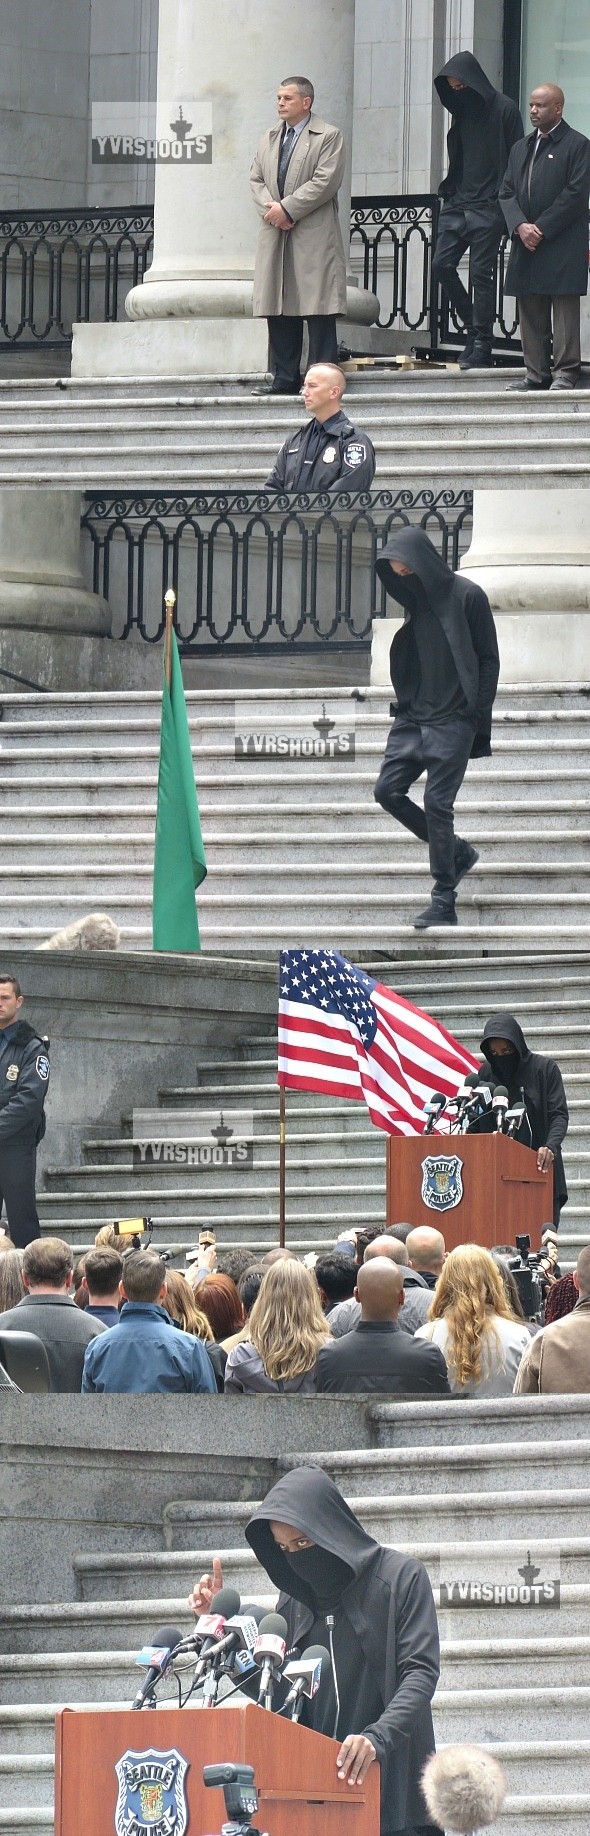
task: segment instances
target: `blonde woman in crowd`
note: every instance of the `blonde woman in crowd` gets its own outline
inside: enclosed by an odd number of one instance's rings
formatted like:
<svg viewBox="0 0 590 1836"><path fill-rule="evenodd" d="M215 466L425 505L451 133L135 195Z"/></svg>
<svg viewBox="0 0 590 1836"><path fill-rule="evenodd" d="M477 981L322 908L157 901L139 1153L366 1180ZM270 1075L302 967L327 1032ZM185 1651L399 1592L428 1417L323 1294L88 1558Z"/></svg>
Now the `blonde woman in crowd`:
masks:
<svg viewBox="0 0 590 1836"><path fill-rule="evenodd" d="M169 1267L166 1274L167 1292L162 1304L174 1320L184 1331L212 1344L214 1336L208 1319L203 1311L197 1306L192 1286L182 1273Z"/></svg>
<svg viewBox="0 0 590 1836"><path fill-rule="evenodd" d="M469 1396L496 1396L512 1394L515 1378L523 1353L532 1342L526 1324L515 1319L498 1269L489 1251L475 1244L457 1246L449 1253L436 1286L426 1322L415 1335L439 1346L447 1362L450 1386L453 1393Z"/></svg>
<svg viewBox="0 0 590 1836"><path fill-rule="evenodd" d="M226 1393L258 1393L262 1392L313 1393L315 1389L315 1369L318 1352L331 1335L322 1310L317 1284L311 1272L295 1259L282 1259L267 1269L250 1316L249 1337L228 1354L225 1376Z"/></svg>

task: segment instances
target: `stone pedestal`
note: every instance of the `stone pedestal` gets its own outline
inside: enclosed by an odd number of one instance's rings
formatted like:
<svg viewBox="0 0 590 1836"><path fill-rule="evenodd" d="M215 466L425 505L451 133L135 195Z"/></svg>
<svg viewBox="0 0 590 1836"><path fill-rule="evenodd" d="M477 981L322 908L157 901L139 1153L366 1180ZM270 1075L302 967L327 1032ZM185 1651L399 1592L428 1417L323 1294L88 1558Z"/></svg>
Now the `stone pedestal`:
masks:
<svg viewBox="0 0 590 1836"><path fill-rule="evenodd" d="M276 89L289 74L306 74L315 82L317 114L341 126L347 140L348 164L340 199L340 219L346 248L348 244L353 97L355 0L298 0L298 6L286 9L281 0L266 0L256 9L245 0L160 0L159 20L157 138L171 137L171 123L190 121L192 136L212 137L210 164L180 158L156 164L154 260L142 284L132 289L125 305L131 324L74 327L72 375L261 373L267 366L267 322L252 317L252 284L259 219L250 194L249 173L253 153L264 129L276 120ZM374 296L350 285L346 318L368 324L378 313Z"/></svg>
<svg viewBox="0 0 590 1836"><path fill-rule="evenodd" d="M590 683L590 494L585 486L567 489L475 490L472 543L461 562L461 570L485 590L495 617L501 660L501 682L509 684L528 683ZM371 683L375 686L389 685L389 649L400 618L386 618L373 621Z"/></svg>
<svg viewBox="0 0 590 1836"><path fill-rule="evenodd" d="M567 489L475 490L472 543L461 562L461 570L484 588L496 620L501 660L501 681L512 682L590 682L590 497L586 486Z"/></svg>
<svg viewBox="0 0 590 1836"><path fill-rule="evenodd" d="M107 602L87 588L80 567L81 495L74 491L0 488L0 694L39 687L56 692L117 687L155 685L156 662L131 645L110 642L111 614Z"/></svg>

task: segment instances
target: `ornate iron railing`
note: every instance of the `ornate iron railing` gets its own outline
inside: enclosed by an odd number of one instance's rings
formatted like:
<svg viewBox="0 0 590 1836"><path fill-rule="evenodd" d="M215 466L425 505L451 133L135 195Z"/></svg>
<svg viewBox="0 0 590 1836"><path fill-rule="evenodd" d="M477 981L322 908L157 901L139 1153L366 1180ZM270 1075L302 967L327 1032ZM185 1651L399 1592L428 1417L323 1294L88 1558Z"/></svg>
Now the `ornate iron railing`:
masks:
<svg viewBox="0 0 590 1836"><path fill-rule="evenodd" d="M378 295L380 302L379 327L415 331L417 344L425 343L432 351L464 343L465 335L432 271L432 256L436 238L441 206L438 197L432 194L356 197L351 200L351 259L362 285ZM509 241L507 233L501 243L497 267L496 319L493 342L498 349L520 351L516 302L503 296Z"/></svg>
<svg viewBox="0 0 590 1836"><path fill-rule="evenodd" d="M153 207L27 213L0 211L0 349L68 348L73 322L106 322L124 318L125 294L143 279L153 248ZM379 326L413 332L431 350L461 342L463 335L431 270L440 206L435 194L353 197L351 208L351 261L363 285L378 294L381 304ZM504 238L498 263L496 345L519 350L515 306L503 300L507 242Z"/></svg>
<svg viewBox="0 0 590 1836"><path fill-rule="evenodd" d="M124 299L130 288L142 281L153 246L153 208L134 208L45 212L0 211L0 345L24 348L43 346L68 349L73 321L111 321L124 316Z"/></svg>
<svg viewBox="0 0 590 1836"><path fill-rule="evenodd" d="M163 595L170 584L177 592L177 631L182 650L194 654L209 654L216 648L232 654L255 650L267 654L316 649L328 645L349 650L367 647L373 618L386 612L386 596L374 569L379 550L397 527L410 524L424 528L453 569L469 542L473 496L468 490L402 490L298 496L240 491L185 494L87 494L82 524L93 590L108 599L114 614L114 635L123 639L135 633L148 642L157 644L163 636Z"/></svg>

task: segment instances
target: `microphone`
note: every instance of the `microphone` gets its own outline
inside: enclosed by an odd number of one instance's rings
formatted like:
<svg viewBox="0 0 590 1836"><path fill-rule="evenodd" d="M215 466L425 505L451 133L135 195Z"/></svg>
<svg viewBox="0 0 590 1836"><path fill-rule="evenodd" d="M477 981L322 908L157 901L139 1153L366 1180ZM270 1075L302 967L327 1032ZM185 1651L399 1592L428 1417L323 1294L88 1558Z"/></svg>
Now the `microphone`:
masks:
<svg viewBox="0 0 590 1836"><path fill-rule="evenodd" d="M138 1690L131 1706L133 1710L141 1710L146 1699L152 1694L155 1683L165 1674L171 1655L182 1642L182 1634L176 1627L164 1626L156 1632L153 1646L143 1647L135 1662L140 1663L144 1661L144 1652L149 1666L146 1677Z"/></svg>
<svg viewBox="0 0 590 1836"><path fill-rule="evenodd" d="M444 1094L440 1092L434 1092L424 1107L423 1113L427 1116L426 1128L423 1131L424 1135L428 1135L432 1133L435 1121L439 1119L446 1107L447 1100Z"/></svg>
<svg viewBox="0 0 590 1836"><path fill-rule="evenodd" d="M461 1743L443 1748L428 1760L421 1775L421 1784L430 1817L442 1828L455 1832L460 1836L476 1836L476 1832L487 1828L498 1817L508 1790L508 1782L504 1770L494 1755L479 1746Z"/></svg>
<svg viewBox="0 0 590 1836"><path fill-rule="evenodd" d="M508 1090L506 1086L499 1084L495 1087L492 1098L492 1108L494 1112L496 1121L496 1132L503 1132L504 1126L504 1117L505 1113L508 1109L509 1101Z"/></svg>
<svg viewBox="0 0 590 1836"><path fill-rule="evenodd" d="M253 1646L253 1656L261 1665L261 1679L258 1700L260 1705L270 1709L275 1685L284 1659L287 1646L288 1632L287 1622L281 1613L266 1614L260 1625L259 1634Z"/></svg>
<svg viewBox="0 0 590 1836"><path fill-rule="evenodd" d="M524 1100L519 1103L519 1104L507 1109L504 1116L505 1130L507 1136L514 1138L522 1122L525 1112L526 1114Z"/></svg>
<svg viewBox="0 0 590 1836"><path fill-rule="evenodd" d="M285 1713L291 1708L291 1721L298 1721L303 1705L304 1696L312 1700L320 1686L324 1665L330 1666L330 1655L325 1646L314 1645L307 1648L300 1659L286 1664L283 1670L283 1678L291 1677L293 1680L281 1712Z"/></svg>
<svg viewBox="0 0 590 1836"><path fill-rule="evenodd" d="M466 1105L463 1116L462 1125L463 1131L467 1132L472 1122L477 1120L491 1109L493 1091L492 1086L481 1081L483 1075L481 1071L477 1075L477 1080L474 1087L472 1099Z"/></svg>

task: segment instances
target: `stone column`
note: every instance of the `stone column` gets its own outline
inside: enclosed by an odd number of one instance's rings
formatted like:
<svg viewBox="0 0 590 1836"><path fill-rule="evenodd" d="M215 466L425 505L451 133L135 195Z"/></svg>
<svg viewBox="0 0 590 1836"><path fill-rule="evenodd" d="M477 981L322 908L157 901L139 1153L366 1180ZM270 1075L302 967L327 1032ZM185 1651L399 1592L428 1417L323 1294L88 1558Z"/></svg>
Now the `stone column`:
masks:
<svg viewBox="0 0 590 1836"><path fill-rule="evenodd" d="M281 0L261 0L257 8L248 0L160 0L158 67L157 135L172 138L171 123L190 120L192 134L211 133L211 164L174 160L156 165L154 259L143 283L131 291L125 305L131 324L75 328L72 374L199 374L265 370L267 353L266 322L252 318L252 281L259 220L251 198L248 170L261 133L276 120L276 88L290 74L308 75L315 84L317 114L341 126L348 144L348 175L340 199L340 217L346 248L348 244L353 98L355 0L300 0L290 8ZM350 286L348 315L367 324L376 316L375 297Z"/></svg>
<svg viewBox="0 0 590 1836"><path fill-rule="evenodd" d="M4 487L0 489L0 695L38 687L58 692L126 686L131 676L136 687L155 686L161 669L161 658L147 658L148 645L110 642L111 612L107 602L89 589L81 572L81 495L77 491Z"/></svg>

